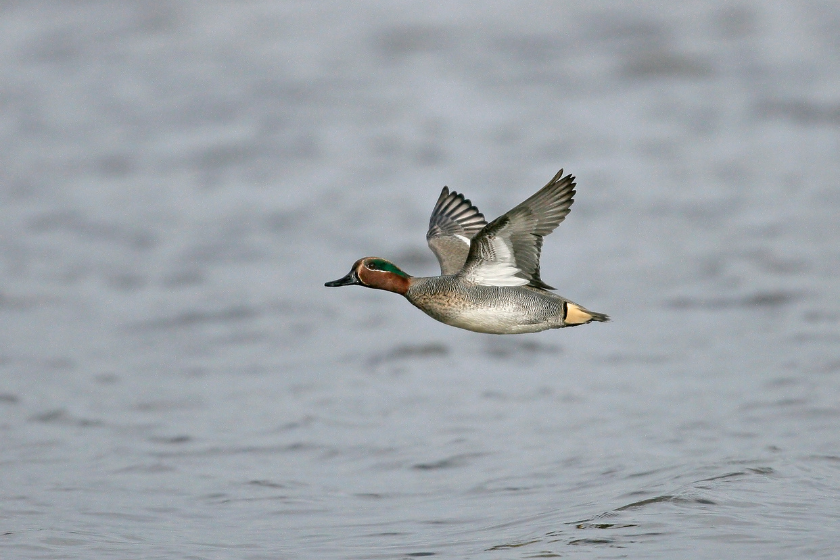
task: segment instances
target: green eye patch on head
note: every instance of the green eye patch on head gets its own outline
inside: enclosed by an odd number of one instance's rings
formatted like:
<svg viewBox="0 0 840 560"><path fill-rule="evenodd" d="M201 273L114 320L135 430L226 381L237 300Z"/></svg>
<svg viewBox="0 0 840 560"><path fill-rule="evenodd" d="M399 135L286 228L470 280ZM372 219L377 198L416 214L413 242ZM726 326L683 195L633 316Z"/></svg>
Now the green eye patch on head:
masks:
<svg viewBox="0 0 840 560"><path fill-rule="evenodd" d="M391 272L396 274L400 276L408 278L410 276L404 272L396 266L390 262L383 259L371 259L365 264L371 269L381 271Z"/></svg>

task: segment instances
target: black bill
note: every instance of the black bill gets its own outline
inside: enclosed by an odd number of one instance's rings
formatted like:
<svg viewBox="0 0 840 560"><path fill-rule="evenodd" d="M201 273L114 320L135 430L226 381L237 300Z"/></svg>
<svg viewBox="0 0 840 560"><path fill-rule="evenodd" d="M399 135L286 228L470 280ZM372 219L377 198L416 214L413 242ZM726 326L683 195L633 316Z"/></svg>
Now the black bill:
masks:
<svg viewBox="0 0 840 560"><path fill-rule="evenodd" d="M361 283L355 269L354 269L344 277L334 281L326 282L325 285L327 287L338 287L352 285L360 285Z"/></svg>

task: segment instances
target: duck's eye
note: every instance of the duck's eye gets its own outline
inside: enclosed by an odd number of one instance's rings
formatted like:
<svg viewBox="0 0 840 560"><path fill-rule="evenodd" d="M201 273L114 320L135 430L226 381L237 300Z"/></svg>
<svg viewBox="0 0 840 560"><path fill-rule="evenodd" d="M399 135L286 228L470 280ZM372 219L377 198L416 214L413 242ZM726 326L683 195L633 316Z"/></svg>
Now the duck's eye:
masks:
<svg viewBox="0 0 840 560"><path fill-rule="evenodd" d="M377 270L373 263L366 263L366 268L368 268L370 270Z"/></svg>

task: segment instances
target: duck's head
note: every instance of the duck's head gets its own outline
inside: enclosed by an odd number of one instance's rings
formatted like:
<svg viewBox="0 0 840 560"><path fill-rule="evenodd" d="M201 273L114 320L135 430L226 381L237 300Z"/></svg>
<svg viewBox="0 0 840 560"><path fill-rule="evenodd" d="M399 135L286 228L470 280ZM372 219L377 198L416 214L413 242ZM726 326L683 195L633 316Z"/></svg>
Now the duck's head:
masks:
<svg viewBox="0 0 840 560"><path fill-rule="evenodd" d="M410 276L388 260L376 257L366 257L356 261L347 275L340 279L325 283L326 287L336 287L352 285L357 285L394 292L403 295L408 291L411 280Z"/></svg>

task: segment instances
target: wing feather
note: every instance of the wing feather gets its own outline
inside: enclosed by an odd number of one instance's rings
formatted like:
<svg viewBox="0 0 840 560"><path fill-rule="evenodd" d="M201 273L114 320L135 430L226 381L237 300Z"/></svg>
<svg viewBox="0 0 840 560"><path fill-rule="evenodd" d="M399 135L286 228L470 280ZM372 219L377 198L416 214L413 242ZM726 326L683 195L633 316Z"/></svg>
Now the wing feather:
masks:
<svg viewBox="0 0 840 560"><path fill-rule="evenodd" d="M471 240L487 223L483 215L472 203L461 194L444 187L434 208L431 216L427 236L427 243L439 261L442 276L454 274L461 270L468 256Z"/></svg>
<svg viewBox="0 0 840 560"><path fill-rule="evenodd" d="M562 168L542 189L486 226L473 238L462 274L466 280L478 284L496 286L526 285L543 289L555 289L543 282L540 277L540 259L543 237L549 234L566 218L573 203L575 182L572 175L563 176Z"/></svg>

